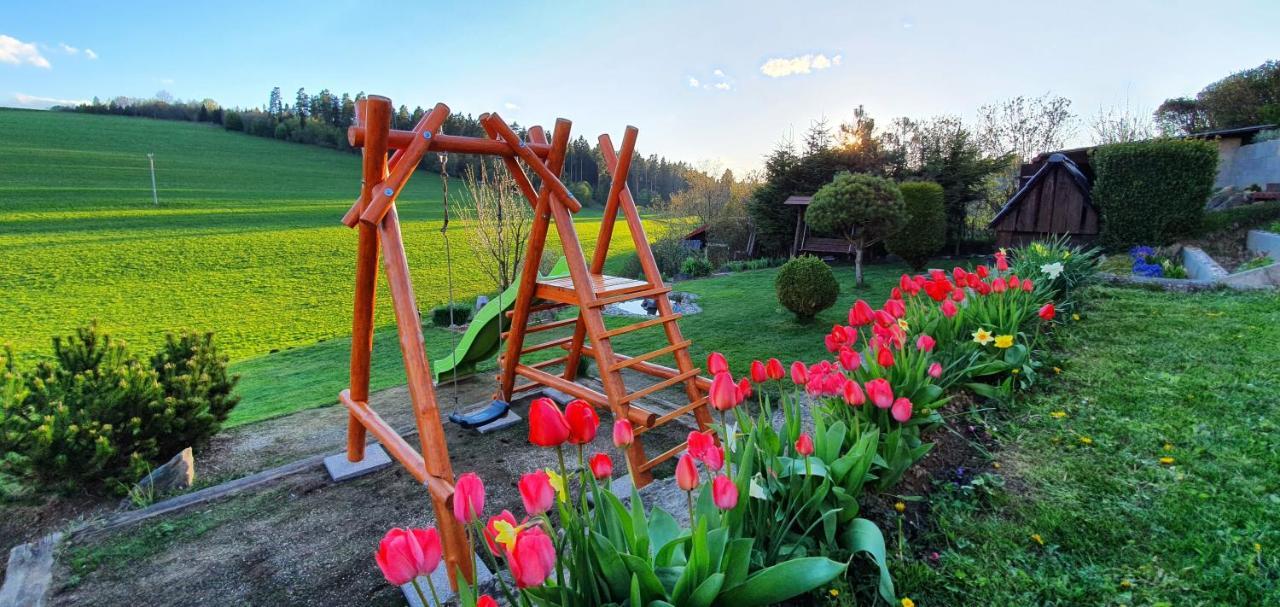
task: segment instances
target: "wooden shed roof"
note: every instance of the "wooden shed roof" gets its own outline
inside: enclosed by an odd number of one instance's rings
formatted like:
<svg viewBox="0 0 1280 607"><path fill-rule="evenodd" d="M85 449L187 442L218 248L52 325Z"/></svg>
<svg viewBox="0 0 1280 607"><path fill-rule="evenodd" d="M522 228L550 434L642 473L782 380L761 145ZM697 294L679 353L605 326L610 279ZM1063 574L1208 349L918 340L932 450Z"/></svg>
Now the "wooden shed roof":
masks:
<svg viewBox="0 0 1280 607"><path fill-rule="evenodd" d="M993 227L998 223L1010 212L1016 208L1030 191L1042 180L1056 170L1065 170L1083 194L1084 201L1090 208L1094 208L1091 199L1091 187L1088 179L1074 162L1062 153L1053 153L1041 167L1002 207L987 227Z"/></svg>
<svg viewBox="0 0 1280 607"><path fill-rule="evenodd" d="M805 206L809 205L813 197L814 196L806 196L792 195L785 200L783 204L788 205L794 205Z"/></svg>

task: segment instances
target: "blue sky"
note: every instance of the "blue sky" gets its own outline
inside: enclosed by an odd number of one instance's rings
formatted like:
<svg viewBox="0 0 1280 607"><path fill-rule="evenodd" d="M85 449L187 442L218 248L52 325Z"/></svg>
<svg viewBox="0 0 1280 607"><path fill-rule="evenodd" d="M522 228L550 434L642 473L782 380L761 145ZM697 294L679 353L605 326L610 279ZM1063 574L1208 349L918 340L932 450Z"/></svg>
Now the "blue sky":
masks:
<svg viewBox="0 0 1280 607"><path fill-rule="evenodd" d="M38 107L62 100L152 95L162 89L181 99L212 97L224 105L260 106L277 85L291 98L297 88L383 94L410 107L444 101L457 113L495 111L524 124L550 124L557 115L573 119L577 135L619 134L626 123L640 127L640 151L738 171L759 168L764 154L789 133L799 134L821 115L837 123L861 103L883 124L895 116L925 117L948 112L970 120L980 104L1021 94L1055 93L1071 98L1074 112L1088 118L1100 108L1126 104L1149 111L1166 97L1192 93L1228 73L1280 57L1275 25L1280 19L1277 0L1047 2L811 2L725 2L314 2L124 3L12 2L0 14L0 106ZM1080 143L1088 143L1087 128L1081 128Z"/></svg>

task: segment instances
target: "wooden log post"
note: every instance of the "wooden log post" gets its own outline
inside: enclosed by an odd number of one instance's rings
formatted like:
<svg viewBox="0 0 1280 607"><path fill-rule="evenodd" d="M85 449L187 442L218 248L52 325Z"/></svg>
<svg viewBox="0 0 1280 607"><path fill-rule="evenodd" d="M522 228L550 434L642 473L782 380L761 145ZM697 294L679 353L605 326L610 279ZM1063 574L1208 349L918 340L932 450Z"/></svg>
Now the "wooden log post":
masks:
<svg viewBox="0 0 1280 607"><path fill-rule="evenodd" d="M369 397L370 369L373 341L373 328L379 249L379 235L375 226L361 225L358 231L357 260L355 276L355 290L350 365L350 393L353 400L366 403ZM373 188L385 178L387 166L387 133L389 129L392 110L391 99L379 96L371 96L356 103L356 121L366 129L365 145L363 149L361 200L368 201ZM347 461L356 462L363 460L367 430L353 413L348 419Z"/></svg>

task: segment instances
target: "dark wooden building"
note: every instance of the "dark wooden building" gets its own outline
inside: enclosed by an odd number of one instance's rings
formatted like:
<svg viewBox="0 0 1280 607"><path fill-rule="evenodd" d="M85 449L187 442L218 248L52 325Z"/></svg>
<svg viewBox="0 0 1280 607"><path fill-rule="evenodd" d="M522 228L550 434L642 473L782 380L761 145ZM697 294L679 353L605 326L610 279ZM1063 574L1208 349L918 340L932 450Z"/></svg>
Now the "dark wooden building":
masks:
<svg viewBox="0 0 1280 607"><path fill-rule="evenodd" d="M1003 206L988 226L996 232L996 244L1000 247L1017 246L1048 235L1067 235L1077 244L1086 244L1095 240L1099 232L1099 215L1091 200L1091 181L1067 155L1055 153L1044 160L1034 174L1024 180L1020 188Z"/></svg>

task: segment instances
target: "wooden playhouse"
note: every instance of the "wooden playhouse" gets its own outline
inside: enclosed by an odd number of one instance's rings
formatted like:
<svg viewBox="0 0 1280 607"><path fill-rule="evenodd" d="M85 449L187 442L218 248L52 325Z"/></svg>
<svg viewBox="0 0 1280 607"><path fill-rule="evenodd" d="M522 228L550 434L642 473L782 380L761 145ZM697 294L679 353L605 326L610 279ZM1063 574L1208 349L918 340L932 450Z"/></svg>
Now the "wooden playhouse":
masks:
<svg viewBox="0 0 1280 607"><path fill-rule="evenodd" d="M1000 247L1016 246L1050 235L1066 235L1076 244L1092 243L1097 237L1099 232L1099 214L1091 200L1089 179L1069 157L1060 153L1051 154L1039 168L1002 207L988 226L996 232L996 244Z"/></svg>

